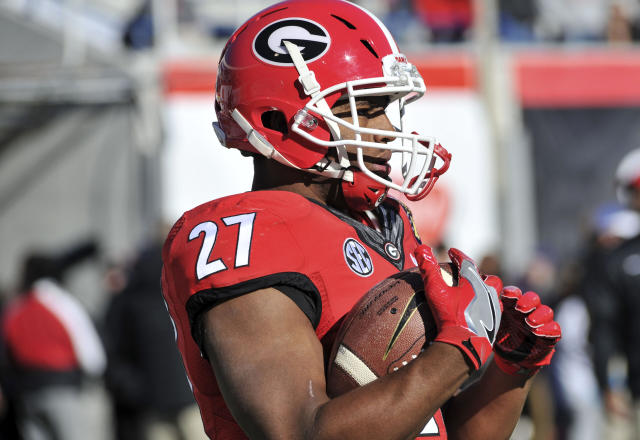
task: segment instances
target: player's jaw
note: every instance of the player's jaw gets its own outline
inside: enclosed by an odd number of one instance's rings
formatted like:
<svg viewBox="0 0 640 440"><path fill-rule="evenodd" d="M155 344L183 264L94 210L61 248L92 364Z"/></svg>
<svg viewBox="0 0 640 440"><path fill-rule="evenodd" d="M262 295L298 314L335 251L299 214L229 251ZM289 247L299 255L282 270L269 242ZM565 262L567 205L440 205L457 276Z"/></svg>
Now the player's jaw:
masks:
<svg viewBox="0 0 640 440"><path fill-rule="evenodd" d="M367 169L377 175L385 179L390 180L391 167L389 163L391 156L391 151L374 148L362 147L362 155L364 164ZM349 146L347 149L348 158L352 166L359 167L357 156L357 148Z"/></svg>

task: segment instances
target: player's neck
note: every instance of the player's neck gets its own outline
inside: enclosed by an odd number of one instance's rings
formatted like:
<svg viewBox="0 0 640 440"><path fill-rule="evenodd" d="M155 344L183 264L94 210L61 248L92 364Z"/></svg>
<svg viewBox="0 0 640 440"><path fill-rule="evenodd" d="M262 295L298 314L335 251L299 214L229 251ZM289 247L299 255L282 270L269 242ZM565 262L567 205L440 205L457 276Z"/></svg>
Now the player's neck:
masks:
<svg viewBox="0 0 640 440"><path fill-rule="evenodd" d="M340 189L340 181L309 173L282 165L273 160L258 158L254 158L254 176L252 188L253 191L262 190L280 190L293 192L313 200L332 207L348 214L345 202Z"/></svg>

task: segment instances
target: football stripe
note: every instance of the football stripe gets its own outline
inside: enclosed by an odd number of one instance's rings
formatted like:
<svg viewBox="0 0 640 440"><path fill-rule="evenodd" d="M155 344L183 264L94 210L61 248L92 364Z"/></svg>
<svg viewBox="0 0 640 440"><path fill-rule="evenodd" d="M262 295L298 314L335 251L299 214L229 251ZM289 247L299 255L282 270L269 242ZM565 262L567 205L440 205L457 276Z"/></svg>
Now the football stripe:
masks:
<svg viewBox="0 0 640 440"><path fill-rule="evenodd" d="M363 386L373 381L378 378L373 371L359 358L344 345L340 345L336 354L334 361L339 367L355 380L358 385Z"/></svg>

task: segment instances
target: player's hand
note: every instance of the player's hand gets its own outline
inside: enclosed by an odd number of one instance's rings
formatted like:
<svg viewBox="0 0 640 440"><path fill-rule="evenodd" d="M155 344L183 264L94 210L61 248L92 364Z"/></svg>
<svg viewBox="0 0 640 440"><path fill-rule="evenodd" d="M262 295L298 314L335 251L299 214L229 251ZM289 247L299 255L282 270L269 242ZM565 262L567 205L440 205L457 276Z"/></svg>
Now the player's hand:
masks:
<svg viewBox="0 0 640 440"><path fill-rule="evenodd" d="M497 340L494 346L495 361L499 368L506 373L513 375L519 374L529 377L536 373L542 366L549 364L555 350L554 346L561 337L561 329L558 323L554 321L552 308L542 304L538 295L533 292L527 292L523 295L519 288L512 286L508 286L503 289L501 299L503 306L502 322L499 328Z"/></svg>
<svg viewBox="0 0 640 440"><path fill-rule="evenodd" d="M479 369L491 354L501 318L501 310L498 294L502 289L502 282L498 277L490 276L482 279L473 261L461 251L453 248L449 250L449 256L458 269L458 286L448 286L442 277L440 266L429 247L421 244L414 252L425 284L425 295L437 325L438 333L434 341L449 343L456 346L461 350L474 370Z"/></svg>

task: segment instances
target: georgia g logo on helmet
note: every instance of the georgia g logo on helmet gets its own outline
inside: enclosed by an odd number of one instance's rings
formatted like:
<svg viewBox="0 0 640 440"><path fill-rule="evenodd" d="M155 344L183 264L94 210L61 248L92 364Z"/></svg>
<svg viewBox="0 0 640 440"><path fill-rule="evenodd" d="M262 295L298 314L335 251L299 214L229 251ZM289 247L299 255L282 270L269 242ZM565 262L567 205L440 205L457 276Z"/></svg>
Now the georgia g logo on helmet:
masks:
<svg viewBox="0 0 640 440"><path fill-rule="evenodd" d="M331 39L326 29L319 24L310 20L302 18L287 18L272 23L260 31L256 36L253 43L253 50L256 56L263 61L273 65L292 66L293 62L282 41L289 41L299 47L303 59L307 62L313 61L324 55L330 47Z"/></svg>

